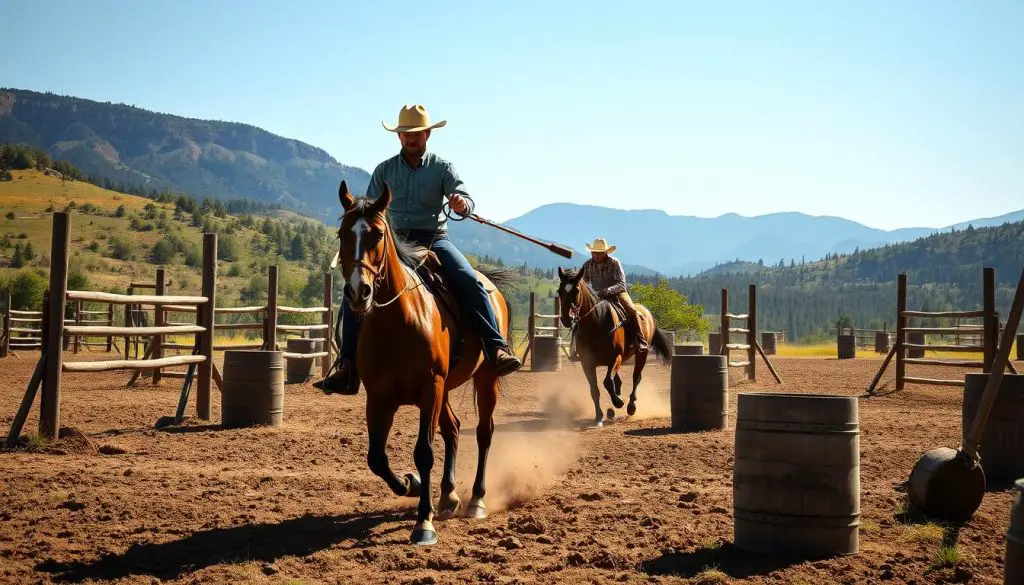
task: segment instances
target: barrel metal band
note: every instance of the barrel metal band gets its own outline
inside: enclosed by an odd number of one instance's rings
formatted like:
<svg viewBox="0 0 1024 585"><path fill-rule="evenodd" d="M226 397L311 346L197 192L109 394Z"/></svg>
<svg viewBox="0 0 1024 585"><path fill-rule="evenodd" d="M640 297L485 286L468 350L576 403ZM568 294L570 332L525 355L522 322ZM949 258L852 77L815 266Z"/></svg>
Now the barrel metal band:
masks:
<svg viewBox="0 0 1024 585"><path fill-rule="evenodd" d="M859 434L859 423L831 424L773 422L745 420L738 420L736 424L736 430L760 430L782 432L812 432L816 434Z"/></svg>
<svg viewBox="0 0 1024 585"><path fill-rule="evenodd" d="M734 508L734 519L783 526L847 527L860 525L860 512L841 516L802 516L768 513Z"/></svg>

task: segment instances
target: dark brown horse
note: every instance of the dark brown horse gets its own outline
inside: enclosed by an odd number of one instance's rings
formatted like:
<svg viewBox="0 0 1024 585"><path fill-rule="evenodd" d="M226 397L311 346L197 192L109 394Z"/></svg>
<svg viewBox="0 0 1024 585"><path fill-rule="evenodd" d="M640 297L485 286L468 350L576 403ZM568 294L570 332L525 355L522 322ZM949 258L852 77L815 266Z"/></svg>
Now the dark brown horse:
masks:
<svg viewBox="0 0 1024 585"><path fill-rule="evenodd" d="M615 409L622 408L624 403L621 397L622 380L619 375L619 370L623 362L634 356L633 385L626 413L632 415L636 412L637 391L647 359L648 353L634 354L636 344L626 338L623 319L614 309L609 301L599 299L587 283L582 280L583 272L577 273L572 269L564 270L559 266L558 271L559 280L560 318L563 327L575 327L575 343L578 356L589 384L595 409L595 425L602 426L604 417L600 404L600 395L597 383L597 367L604 366L608 368L603 384ZM649 310L641 304L635 304L640 320L640 326L651 350L667 364L672 354L672 350L665 332L656 327L655 321ZM608 419L615 417L615 411L610 407L607 412Z"/></svg>
<svg viewBox="0 0 1024 585"><path fill-rule="evenodd" d="M410 539L413 544L432 544L438 539L432 523L435 510L432 502L430 476L434 458L434 438L439 428L445 447L440 499L441 518L456 514L461 503L455 491L455 469L460 423L449 402L449 392L472 378L479 418L476 435L479 449L476 476L466 514L472 518L485 518L485 471L494 428L493 415L498 395L498 375L483 357L482 345L466 321L460 322L444 301L427 289L416 268L436 262L436 257L426 249L409 246L396 237L385 216L393 195L387 186L378 200L354 199L343 180L338 193L344 213L337 233L340 240L339 259L345 281L345 296L351 310L363 315L355 358L366 393L366 416L368 432L368 465L398 496L419 497L417 522ZM386 445L397 409L405 405L418 407L420 415L414 459L418 473L398 477L389 466ZM476 274L488 291L501 333L510 341L511 312L505 296L491 283L506 284L512 276L508 270ZM462 337L461 360L452 355L453 340Z"/></svg>

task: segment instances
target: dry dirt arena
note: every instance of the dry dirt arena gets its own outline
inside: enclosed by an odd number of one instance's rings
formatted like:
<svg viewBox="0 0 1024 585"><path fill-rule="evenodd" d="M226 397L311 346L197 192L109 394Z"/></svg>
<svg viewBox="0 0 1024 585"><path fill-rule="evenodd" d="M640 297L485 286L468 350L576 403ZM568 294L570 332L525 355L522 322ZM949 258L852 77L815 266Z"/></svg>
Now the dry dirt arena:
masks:
<svg viewBox="0 0 1024 585"><path fill-rule="evenodd" d="M593 412L581 369L568 363L556 373L519 372L509 377L499 402L488 479L489 518L436 521L440 541L431 548L408 545L416 501L395 496L367 469L363 397L324 396L310 385L287 385L283 427L222 431L217 392L211 424L193 420L177 428L154 430L157 418L174 413L181 381L125 388L126 373L65 373L61 425L75 430L70 440L41 452L0 452L0 583L112 582L117 583L752 583L822 584L827 583L1002 583L1005 537L1012 500L1009 486L992 486L975 518L957 533L906 519L904 483L916 459L929 448L959 445L961 396L956 389L908 385L906 391L860 400L862 518L859 555L813 561L752 555L733 548L731 479L734 432L674 433L669 430L668 367L648 364L635 417L620 416L602 429L585 428ZM774 359L785 384L777 386L761 364L758 383L730 381L730 426L735 414L737 392L752 390L863 395L880 360ZM466 503L476 463L475 414L469 385L452 395L463 429L458 462L458 491ZM38 353L0 361L0 421L5 434L20 402ZM411 470L417 411L401 410L388 445L392 464L399 474ZM943 537L957 541L959 564L945 567L936 561ZM437 491L444 448L437 438L432 481ZM940 378L963 373L917 366L913 374ZM24 432L36 431L38 403Z"/></svg>

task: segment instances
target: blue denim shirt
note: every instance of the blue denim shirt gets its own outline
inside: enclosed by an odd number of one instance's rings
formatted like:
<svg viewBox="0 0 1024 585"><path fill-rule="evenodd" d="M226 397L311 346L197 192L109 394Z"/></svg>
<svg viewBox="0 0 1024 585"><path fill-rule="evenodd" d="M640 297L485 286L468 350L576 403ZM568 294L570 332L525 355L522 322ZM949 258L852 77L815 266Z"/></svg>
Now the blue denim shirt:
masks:
<svg viewBox="0 0 1024 585"><path fill-rule="evenodd" d="M475 207L453 165L432 152L426 152L417 168L410 167L400 153L380 163L373 171L366 193L368 198L375 199L381 195L385 181L391 189L393 198L389 210L389 221L394 230L420 229L425 230L444 230L447 226L447 219L442 211L442 205L448 201L446 195L457 193L466 198L469 208L466 213L472 213Z"/></svg>

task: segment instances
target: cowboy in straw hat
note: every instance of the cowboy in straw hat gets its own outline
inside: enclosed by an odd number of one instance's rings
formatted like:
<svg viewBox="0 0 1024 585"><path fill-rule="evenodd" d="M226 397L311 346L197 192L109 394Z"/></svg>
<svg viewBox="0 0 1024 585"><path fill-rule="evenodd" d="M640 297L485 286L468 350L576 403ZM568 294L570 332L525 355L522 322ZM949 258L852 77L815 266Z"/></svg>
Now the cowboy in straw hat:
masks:
<svg viewBox="0 0 1024 585"><path fill-rule="evenodd" d="M401 145L400 153L380 163L373 171L366 193L366 198L375 199L381 196L385 183L392 189L392 201L388 210L389 221L398 238L431 249L440 261L445 278L453 288L466 317L471 320L482 342L485 355L501 377L518 369L522 365L501 334L486 290L466 258L447 237L447 219L441 209L447 200L453 212L463 215L472 214L475 205L452 163L427 150L426 146L432 129L445 127L446 119L432 124L427 109L421 105L405 105L399 112L397 124L382 123L386 130L397 134ZM358 316L342 303L340 337L337 372L315 385L328 393L357 394L359 386L359 378L355 366L355 353L359 324Z"/></svg>
<svg viewBox="0 0 1024 585"><path fill-rule="evenodd" d="M591 244L585 244L586 249L591 252L591 259L586 261L581 268L584 278L595 291L599 298L610 301L617 300L626 314L627 319L626 323L627 335L631 333L635 339L638 353L646 353L649 348L639 323L637 311L627 290L624 270L621 263L617 258L610 256L616 249L615 245L609 246L606 240L602 238L595 238Z"/></svg>

